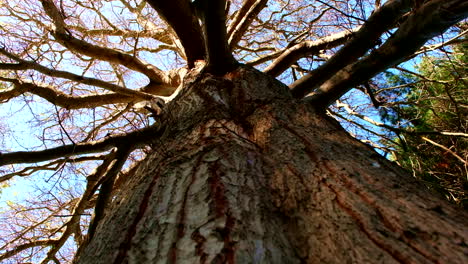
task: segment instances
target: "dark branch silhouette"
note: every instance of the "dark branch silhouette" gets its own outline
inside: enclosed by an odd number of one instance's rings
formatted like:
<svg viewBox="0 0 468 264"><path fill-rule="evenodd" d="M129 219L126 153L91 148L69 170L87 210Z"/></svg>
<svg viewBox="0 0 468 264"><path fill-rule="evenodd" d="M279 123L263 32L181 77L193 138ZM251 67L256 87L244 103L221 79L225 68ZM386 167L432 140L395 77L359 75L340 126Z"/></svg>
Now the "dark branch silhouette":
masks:
<svg viewBox="0 0 468 264"><path fill-rule="evenodd" d="M390 0L372 14L364 25L357 32L353 34L353 38L323 65L314 70L309 74L290 85L294 96L300 99L313 91L332 76L344 66L354 62L367 52L371 48L375 46L383 33L395 26L402 16L410 10L412 1L404 1Z"/></svg>
<svg viewBox="0 0 468 264"><path fill-rule="evenodd" d="M388 68L404 61L421 47L430 39L446 30L455 23L466 17L468 10L468 2L460 0L445 1L447 0L430 1L413 12L399 28L395 34L390 38L380 47L363 59L353 64L348 65L337 72L330 78L319 86L307 100L311 102L315 107L322 109L327 107L349 90ZM311 84L311 79L300 80L292 85L293 94L297 96L304 91L308 91Z"/></svg>
<svg viewBox="0 0 468 264"><path fill-rule="evenodd" d="M197 18L194 14L193 9L189 0L172 0L168 1L152 0L148 0L148 2L159 14L174 30L179 38L186 54L188 67L193 69L195 61L204 59L205 55L205 51L203 41L202 31Z"/></svg>
<svg viewBox="0 0 468 264"><path fill-rule="evenodd" d="M157 140L158 136L163 132L164 125L158 124L152 126L124 134L110 135L101 140L93 141L61 146L39 151L24 151L5 153L0 153L0 166L19 163L35 163L55 159L62 157L68 157L83 154L102 152L122 145L130 145L132 150L151 143L152 141Z"/></svg>

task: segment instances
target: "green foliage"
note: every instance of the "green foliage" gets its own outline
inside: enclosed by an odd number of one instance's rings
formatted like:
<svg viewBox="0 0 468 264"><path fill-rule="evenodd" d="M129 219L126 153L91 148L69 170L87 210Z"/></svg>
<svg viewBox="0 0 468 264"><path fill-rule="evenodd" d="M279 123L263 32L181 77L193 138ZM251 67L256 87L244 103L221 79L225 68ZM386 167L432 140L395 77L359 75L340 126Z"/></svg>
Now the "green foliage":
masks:
<svg viewBox="0 0 468 264"><path fill-rule="evenodd" d="M450 200L468 208L468 160L468 138L459 134L468 134L468 66L468 44L461 44L454 47L452 51L440 57L425 57L417 67L419 75L397 74L387 73L386 79L391 85L396 86L408 84L404 88L387 91L387 96L390 94L403 100L388 107L384 107L380 112L382 119L405 132L396 131L393 158L403 167L412 171L415 176L421 179L431 188L443 194ZM441 132L458 133L458 136L443 135L433 132Z"/></svg>

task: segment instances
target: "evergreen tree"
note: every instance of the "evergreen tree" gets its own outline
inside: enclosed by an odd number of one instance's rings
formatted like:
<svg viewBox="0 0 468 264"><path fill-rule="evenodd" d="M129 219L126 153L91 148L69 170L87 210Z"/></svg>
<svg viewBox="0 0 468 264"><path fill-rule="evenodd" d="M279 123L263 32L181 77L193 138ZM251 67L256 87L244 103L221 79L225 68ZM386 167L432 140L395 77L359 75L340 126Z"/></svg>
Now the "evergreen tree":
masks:
<svg viewBox="0 0 468 264"><path fill-rule="evenodd" d="M393 85L411 84L391 93L400 97L406 97L407 104L396 104L390 108L382 108L380 112L383 119L393 125L398 125L402 130L396 130L398 145L395 145L394 159L402 166L410 170L432 188L442 193L450 200L461 204L466 207L468 200L468 185L467 181L468 173L467 159L468 155L468 91L467 87L468 65L467 55L468 46L465 42L454 46L452 51L441 56L424 57L417 68L419 74L415 75L408 73L398 75L387 73L387 79Z"/></svg>

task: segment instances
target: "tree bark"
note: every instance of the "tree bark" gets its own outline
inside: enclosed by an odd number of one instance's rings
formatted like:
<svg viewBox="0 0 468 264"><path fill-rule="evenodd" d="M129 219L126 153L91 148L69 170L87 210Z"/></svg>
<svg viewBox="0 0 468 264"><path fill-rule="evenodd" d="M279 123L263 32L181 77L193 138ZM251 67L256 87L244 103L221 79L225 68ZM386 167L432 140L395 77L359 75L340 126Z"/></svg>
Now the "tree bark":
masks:
<svg viewBox="0 0 468 264"><path fill-rule="evenodd" d="M189 75L179 96L170 103L161 119L167 125L161 137L154 140L153 150L114 197L112 204L106 211L89 243L80 250L75 259L77 263L342 263L466 263L468 258L466 212L456 208L428 191L407 173L346 133L337 122L325 115L314 111L312 106L292 98L287 87L267 75L246 67L242 67L221 77L209 75Z"/></svg>

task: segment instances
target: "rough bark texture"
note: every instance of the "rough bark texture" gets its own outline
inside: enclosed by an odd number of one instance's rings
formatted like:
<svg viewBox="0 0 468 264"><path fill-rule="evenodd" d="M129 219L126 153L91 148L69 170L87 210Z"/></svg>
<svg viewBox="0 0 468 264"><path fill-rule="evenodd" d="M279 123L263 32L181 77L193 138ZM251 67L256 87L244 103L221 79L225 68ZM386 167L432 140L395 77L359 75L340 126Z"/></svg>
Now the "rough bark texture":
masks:
<svg viewBox="0 0 468 264"><path fill-rule="evenodd" d="M88 245L79 252L75 263L340 263L466 263L468 258L466 212L457 210L427 191L407 174L363 144L350 137L335 121L320 113L315 113L309 105L291 98L288 88L262 73L246 68L240 68L222 77L195 74L186 78L184 90L168 107L162 119L167 125L164 135L153 143L154 152L147 157L115 198Z"/></svg>

